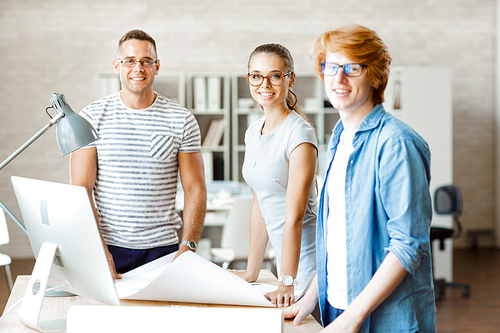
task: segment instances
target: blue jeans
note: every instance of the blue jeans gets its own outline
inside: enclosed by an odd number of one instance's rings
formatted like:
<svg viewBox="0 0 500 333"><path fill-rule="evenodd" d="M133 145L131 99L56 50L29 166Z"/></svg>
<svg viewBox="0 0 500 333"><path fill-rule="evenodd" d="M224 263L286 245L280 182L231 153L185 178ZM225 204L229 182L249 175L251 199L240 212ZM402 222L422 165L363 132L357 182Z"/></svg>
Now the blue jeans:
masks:
<svg viewBox="0 0 500 333"><path fill-rule="evenodd" d="M177 244L167 246L148 249L132 249L124 248L116 246L108 245L108 248L113 257L114 262L117 273L125 273L131 270L156 259L174 252L178 250L180 246Z"/></svg>
<svg viewBox="0 0 500 333"><path fill-rule="evenodd" d="M325 328L328 325L344 312L344 310L338 309L333 307L326 301L324 314L323 315L323 323Z"/></svg>

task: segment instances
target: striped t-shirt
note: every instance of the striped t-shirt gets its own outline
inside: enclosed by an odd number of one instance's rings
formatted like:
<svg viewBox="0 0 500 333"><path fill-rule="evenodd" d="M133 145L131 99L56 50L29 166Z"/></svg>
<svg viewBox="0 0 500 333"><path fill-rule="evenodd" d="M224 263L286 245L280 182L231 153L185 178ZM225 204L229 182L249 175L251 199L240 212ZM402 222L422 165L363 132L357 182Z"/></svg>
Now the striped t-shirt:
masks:
<svg viewBox="0 0 500 333"><path fill-rule="evenodd" d="M201 151L200 130L195 118L188 110L158 94L154 103L148 108L139 110L128 108L120 98L120 93L114 93L89 105L79 113L90 122L96 130L100 138L86 147L96 147L98 156L97 176L94 191L94 196L100 219L101 232L107 244L133 249L144 249L175 244L178 242L177 229L181 228L181 219L175 211L175 199L177 188L178 162L178 152L189 153Z"/></svg>

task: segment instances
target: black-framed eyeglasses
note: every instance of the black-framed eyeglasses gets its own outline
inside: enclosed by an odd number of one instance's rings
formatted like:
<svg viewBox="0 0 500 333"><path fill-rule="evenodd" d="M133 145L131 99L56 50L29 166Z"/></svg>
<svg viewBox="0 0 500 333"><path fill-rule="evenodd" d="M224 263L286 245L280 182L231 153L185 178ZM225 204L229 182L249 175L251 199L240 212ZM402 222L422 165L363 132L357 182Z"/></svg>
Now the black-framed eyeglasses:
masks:
<svg viewBox="0 0 500 333"><path fill-rule="evenodd" d="M352 63L341 65L335 63L329 62L322 62L321 65L321 71L323 75L328 76L335 76L338 72L339 68L343 68L344 74L350 77L358 77L362 75L363 69L366 65L356 63Z"/></svg>
<svg viewBox="0 0 500 333"><path fill-rule="evenodd" d="M250 85L256 87L260 86L263 83L264 79L268 79L272 86L278 86L282 84L285 77L293 73L292 71L289 72L284 74L282 73L274 73L267 76L266 76L259 74L253 73L255 74L249 74L247 75L247 79Z"/></svg>
<svg viewBox="0 0 500 333"><path fill-rule="evenodd" d="M142 67L152 67L159 62L157 61L159 60L145 59L137 60L133 59L129 59L121 60L117 59L117 61L121 63L123 66L128 67L135 67L137 63L140 63Z"/></svg>

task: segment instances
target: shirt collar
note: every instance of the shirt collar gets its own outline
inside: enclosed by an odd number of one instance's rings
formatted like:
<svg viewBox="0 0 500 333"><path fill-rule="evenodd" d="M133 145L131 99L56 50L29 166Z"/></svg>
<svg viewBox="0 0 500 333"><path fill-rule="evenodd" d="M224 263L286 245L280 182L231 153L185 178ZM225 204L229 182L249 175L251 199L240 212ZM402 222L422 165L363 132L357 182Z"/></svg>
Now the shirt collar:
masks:
<svg viewBox="0 0 500 333"><path fill-rule="evenodd" d="M357 131L358 132L364 131L371 130L379 125L381 119L384 115L386 113L384 109L382 104L377 104L372 110L365 118L360 125Z"/></svg>
<svg viewBox="0 0 500 333"><path fill-rule="evenodd" d="M365 118L360 125L357 131L353 140L353 146L359 132L368 131L372 130L378 126L380 122L382 117L386 114L386 112L382 104L377 104L370 112ZM341 119L332 130L333 142L333 146L335 146L339 143L340 136L344 128Z"/></svg>

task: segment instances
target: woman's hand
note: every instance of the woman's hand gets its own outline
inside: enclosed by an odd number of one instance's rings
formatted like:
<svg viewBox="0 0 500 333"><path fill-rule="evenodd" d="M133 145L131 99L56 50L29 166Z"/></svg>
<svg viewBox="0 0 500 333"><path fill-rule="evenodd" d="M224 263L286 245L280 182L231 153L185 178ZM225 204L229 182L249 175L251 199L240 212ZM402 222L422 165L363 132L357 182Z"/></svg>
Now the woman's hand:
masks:
<svg viewBox="0 0 500 333"><path fill-rule="evenodd" d="M283 307L287 307L293 304L295 300L294 291L294 285L288 287L280 283L278 288L275 292L266 293L264 296L269 300L270 300L273 305L280 308Z"/></svg>

